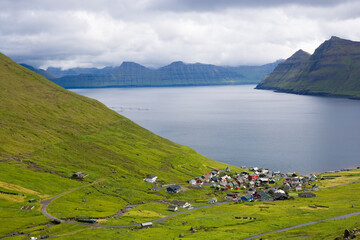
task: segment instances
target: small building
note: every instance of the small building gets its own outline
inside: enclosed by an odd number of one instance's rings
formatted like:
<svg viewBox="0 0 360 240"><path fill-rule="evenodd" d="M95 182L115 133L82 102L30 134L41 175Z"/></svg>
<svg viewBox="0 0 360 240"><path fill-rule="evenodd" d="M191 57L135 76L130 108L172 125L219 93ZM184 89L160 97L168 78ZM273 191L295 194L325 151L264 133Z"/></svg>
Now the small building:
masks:
<svg viewBox="0 0 360 240"><path fill-rule="evenodd" d="M234 187L233 183L231 182L230 182L226 184L226 187L229 189L233 189Z"/></svg>
<svg viewBox="0 0 360 240"><path fill-rule="evenodd" d="M215 204L217 202L217 198L213 198L209 200L208 203L211 204Z"/></svg>
<svg viewBox="0 0 360 240"><path fill-rule="evenodd" d="M141 227L142 229L147 228L151 228L153 224L151 223L153 222L144 222L146 223L141 223Z"/></svg>
<svg viewBox="0 0 360 240"><path fill-rule="evenodd" d="M218 182L219 181L218 177L212 177L210 180L210 182Z"/></svg>
<svg viewBox="0 0 360 240"><path fill-rule="evenodd" d="M269 182L269 179L266 177L260 177L259 180L261 183L261 184L265 184Z"/></svg>
<svg viewBox="0 0 360 240"><path fill-rule="evenodd" d="M231 172L230 168L227 166L225 171L229 173Z"/></svg>
<svg viewBox="0 0 360 240"><path fill-rule="evenodd" d="M143 180L150 183L152 183L156 182L157 178L157 176L155 175L149 175Z"/></svg>
<svg viewBox="0 0 360 240"><path fill-rule="evenodd" d="M196 183L196 180L192 179L194 180L189 180L189 184L194 185L196 185L197 181Z"/></svg>
<svg viewBox="0 0 360 240"><path fill-rule="evenodd" d="M291 189L291 187L289 183L285 183L284 187L284 191L290 191Z"/></svg>
<svg viewBox="0 0 360 240"><path fill-rule="evenodd" d="M225 197L225 198L233 200L237 199L238 195L238 193L231 192L226 194L228 195Z"/></svg>
<svg viewBox="0 0 360 240"><path fill-rule="evenodd" d="M95 219L79 219L76 221L80 222L85 223L95 223L98 221Z"/></svg>
<svg viewBox="0 0 360 240"><path fill-rule="evenodd" d="M318 191L319 190L319 186L316 184L315 184L311 187L311 191Z"/></svg>
<svg viewBox="0 0 360 240"><path fill-rule="evenodd" d="M167 186L166 192L171 193L178 193L181 189L182 188L178 185L172 185L168 187Z"/></svg>
<svg viewBox="0 0 360 240"><path fill-rule="evenodd" d="M175 212L178 211L178 206L177 206L173 204L172 204L168 206L168 210L171 211Z"/></svg>
<svg viewBox="0 0 360 240"><path fill-rule="evenodd" d="M309 198L316 197L316 194L315 194L311 192L301 192L303 193L298 193L298 197L301 198Z"/></svg>
<svg viewBox="0 0 360 240"><path fill-rule="evenodd" d="M254 181L259 177L255 174L252 174L248 175L248 181Z"/></svg>
<svg viewBox="0 0 360 240"><path fill-rule="evenodd" d="M252 201L253 201L253 195L249 194L246 195L241 197L241 200L245 202Z"/></svg>
<svg viewBox="0 0 360 240"><path fill-rule="evenodd" d="M196 179L196 184L201 185L203 185L204 182L200 179L198 179L197 181Z"/></svg>
<svg viewBox="0 0 360 240"><path fill-rule="evenodd" d="M274 199L268 194L263 191L257 191L253 194L253 198L256 200L263 201L270 201Z"/></svg>
<svg viewBox="0 0 360 240"><path fill-rule="evenodd" d="M182 200L176 200L172 201L172 204L180 208L185 208L183 209L187 208L191 208L192 207L190 203L186 201Z"/></svg>
<svg viewBox="0 0 360 240"><path fill-rule="evenodd" d="M89 175L87 174L86 174L80 171L81 172L77 172L72 175L72 178L81 180L87 177Z"/></svg>
<svg viewBox="0 0 360 240"><path fill-rule="evenodd" d="M312 174L310 174L309 179L311 181L317 181L317 179L316 175Z"/></svg>
<svg viewBox="0 0 360 240"><path fill-rule="evenodd" d="M270 180L269 178L269 184L275 184L276 183L275 179L271 178Z"/></svg>
<svg viewBox="0 0 360 240"><path fill-rule="evenodd" d="M280 190L276 190L274 193L274 200L284 200L288 199L288 197L285 192L285 191L278 189Z"/></svg>

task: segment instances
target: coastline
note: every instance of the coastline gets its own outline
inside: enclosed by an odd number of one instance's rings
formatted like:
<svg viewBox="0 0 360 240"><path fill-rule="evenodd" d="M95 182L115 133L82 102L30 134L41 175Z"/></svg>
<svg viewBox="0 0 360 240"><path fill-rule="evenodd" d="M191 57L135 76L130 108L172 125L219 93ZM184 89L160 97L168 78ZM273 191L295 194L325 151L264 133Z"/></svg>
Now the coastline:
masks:
<svg viewBox="0 0 360 240"><path fill-rule="evenodd" d="M92 86L80 87L78 86L64 87L60 85L58 85L66 89L83 89L102 88L153 88L172 87L193 87L212 86L228 86L247 85L255 85L259 83L255 82L250 82L248 83L230 83L222 84L224 83L214 84L181 84L171 85L173 84L165 85L120 85L100 86Z"/></svg>
<svg viewBox="0 0 360 240"><path fill-rule="evenodd" d="M360 100L360 97L351 95L341 94L336 94L321 92L302 91L297 91L290 89L285 89L274 87L259 87L257 86L253 89L260 90L269 90L280 93L286 93L300 95L316 96L320 97L339 98L345 98L353 100Z"/></svg>

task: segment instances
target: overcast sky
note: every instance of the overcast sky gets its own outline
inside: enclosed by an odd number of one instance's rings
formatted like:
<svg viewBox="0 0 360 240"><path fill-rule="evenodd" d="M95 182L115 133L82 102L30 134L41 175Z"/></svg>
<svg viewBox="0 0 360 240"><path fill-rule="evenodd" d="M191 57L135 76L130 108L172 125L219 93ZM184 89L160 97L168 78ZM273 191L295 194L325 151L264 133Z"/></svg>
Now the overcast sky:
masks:
<svg viewBox="0 0 360 240"><path fill-rule="evenodd" d="M149 67L159 67L179 60L190 63L198 62L220 65L256 65L268 63L283 58L287 58L300 48L311 54L319 44L333 36L360 41L360 0L354 0L184 0L39 0L0 0L0 51L17 61L44 68L51 66L66 68L75 67L91 67L118 66L124 61L134 61Z"/></svg>

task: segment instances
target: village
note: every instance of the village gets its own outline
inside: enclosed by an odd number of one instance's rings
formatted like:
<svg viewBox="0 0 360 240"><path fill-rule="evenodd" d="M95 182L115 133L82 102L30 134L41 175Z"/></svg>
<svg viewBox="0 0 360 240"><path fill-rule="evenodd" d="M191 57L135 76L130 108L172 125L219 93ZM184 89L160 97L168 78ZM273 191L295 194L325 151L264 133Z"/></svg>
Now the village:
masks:
<svg viewBox="0 0 360 240"><path fill-rule="evenodd" d="M177 194L185 188L193 189L196 188L200 189L207 187L212 189L216 192L226 192L220 196L226 195L222 199L212 198L207 201L208 204L214 204L220 201L231 201L235 203L263 201L294 200L294 194L288 193L297 193L297 197L302 198L309 198L316 197L315 191L319 191L319 187L316 182L323 179L322 177L318 178L315 174L310 174L306 176L301 176L295 172L285 174L279 171L274 172L266 168L251 167L249 168L243 166L244 171L240 172L232 172L228 166L226 169L219 169L215 168L203 175L187 181L187 185L183 185L183 189L179 184L164 185L160 188L157 187L157 175L149 175L143 180L154 184L153 190L158 190L165 188L167 193ZM188 209L192 209L191 201L177 200L173 200L168 207L168 211L178 211L179 208Z"/></svg>

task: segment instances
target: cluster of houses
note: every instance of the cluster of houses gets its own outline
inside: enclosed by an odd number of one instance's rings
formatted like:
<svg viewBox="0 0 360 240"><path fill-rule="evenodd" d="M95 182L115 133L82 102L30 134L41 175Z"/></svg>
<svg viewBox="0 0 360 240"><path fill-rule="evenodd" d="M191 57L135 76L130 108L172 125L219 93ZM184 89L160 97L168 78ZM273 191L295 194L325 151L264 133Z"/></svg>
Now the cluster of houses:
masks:
<svg viewBox="0 0 360 240"><path fill-rule="evenodd" d="M225 170L221 169L214 169L207 173L194 179L188 181L189 184L199 186L208 185L216 190L224 191L233 190L244 190L240 192L236 192L232 191L227 194L226 198L239 201L247 201L260 200L264 201L277 200L283 200L288 199L288 192L293 191L301 192L306 191L318 191L318 184L311 184L318 179L313 173L308 176L300 176L296 173L290 173L286 174L279 172L273 172L266 168L259 168L255 167L251 168L242 167L247 170L240 173L235 172L233 175L229 167L228 166ZM247 195L242 195L245 191Z"/></svg>
<svg viewBox="0 0 360 240"><path fill-rule="evenodd" d="M318 191L318 185L314 182L318 180L314 173L307 176L299 176L296 172L284 174L279 171L273 172L266 168L260 168L254 167L250 168L242 167L245 170L240 173L236 172L232 173L229 167L225 169L217 169L215 168L203 175L195 178L188 181L189 184L194 186L201 187L205 185L210 187L218 191L228 191L225 198L236 202L261 201L284 200L289 199L288 192L299 192L298 197L305 198L314 197L317 196L309 191ZM190 203L183 201L174 201L167 207L171 211L178 211L179 208L189 209L191 207ZM171 185L163 186L168 193L178 193L182 188L178 185L175 184ZM150 183L156 183L157 177L156 175L149 175L143 180ZM217 202L216 197L208 201L209 204L213 204Z"/></svg>

